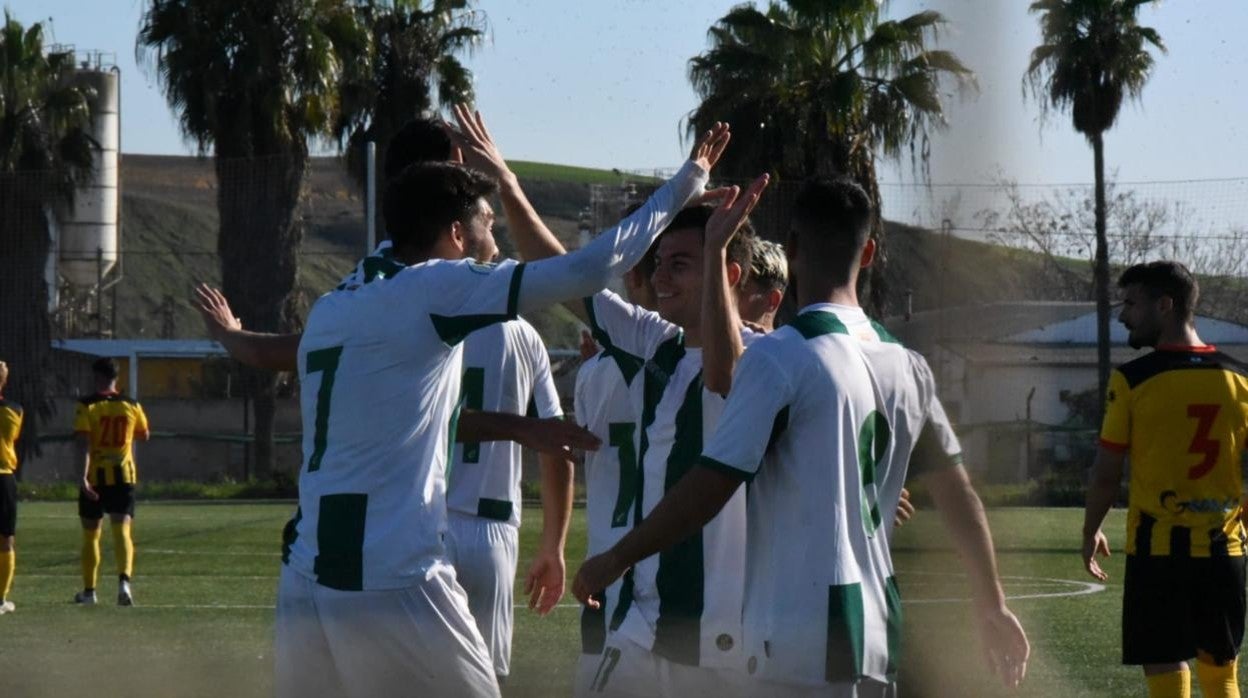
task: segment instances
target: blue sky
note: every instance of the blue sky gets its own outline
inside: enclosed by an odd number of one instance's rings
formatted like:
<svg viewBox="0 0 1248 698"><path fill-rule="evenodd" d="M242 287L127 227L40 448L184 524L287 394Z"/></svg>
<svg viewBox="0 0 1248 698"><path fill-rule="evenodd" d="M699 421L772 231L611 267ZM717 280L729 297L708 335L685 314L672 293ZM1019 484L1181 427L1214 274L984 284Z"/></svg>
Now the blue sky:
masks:
<svg viewBox="0 0 1248 698"><path fill-rule="evenodd" d="M478 0L491 22L491 38L467 61L475 73L478 103L508 157L600 167L651 168L677 165L686 149L680 138L680 120L697 102L686 76L687 60L706 48L706 29L735 3L731 0ZM1238 0L1167 0L1142 12L1142 21L1160 31L1170 51L1160 58L1140 105L1128 105L1106 141L1107 162L1124 181L1248 177L1248 89L1243 72L1248 63L1248 46L1237 39L1248 22L1248 4ZM930 7L944 12L954 24L940 39L979 73L980 95L965 102L951 99L948 131L934 136L932 163L933 182L983 182L1001 173L1023 182L1090 182L1092 154L1083 139L1070 129L1068 117L1057 113L1042 130L1036 104L1022 101L1021 76L1038 35L1036 19L1026 13L1026 0L891 0L884 5L892 17ZM57 42L115 52L123 75L123 152L191 154L153 78L135 65L134 38L145 3L139 0L10 0L6 6L25 24L51 17ZM909 168L888 166L881 173L886 181L914 180Z"/></svg>

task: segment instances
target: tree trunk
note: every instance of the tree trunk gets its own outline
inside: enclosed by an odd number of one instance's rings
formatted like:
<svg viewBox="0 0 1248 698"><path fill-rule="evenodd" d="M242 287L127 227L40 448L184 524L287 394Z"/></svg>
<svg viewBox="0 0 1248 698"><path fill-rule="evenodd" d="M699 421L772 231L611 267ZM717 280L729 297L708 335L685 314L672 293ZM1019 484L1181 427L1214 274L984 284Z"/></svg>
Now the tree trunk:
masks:
<svg viewBox="0 0 1248 698"><path fill-rule="evenodd" d="M9 379L3 391L5 397L23 406L25 415L18 445L20 458L39 453L38 438L41 428L55 413L46 378L51 374L51 325L48 310L49 299L44 272L51 246L43 194L51 187L40 182L39 176L28 173L22 175L7 174L0 177L0 242L0 359L9 365Z"/></svg>
<svg viewBox="0 0 1248 698"><path fill-rule="evenodd" d="M223 291L245 328L256 331L284 333L298 329L298 320L291 311L291 295L295 285L302 230L295 216L307 163L307 152L296 152L289 155L245 158L217 158L219 227L218 248L221 264ZM255 420L254 471L259 478L268 478L274 473L273 434L277 373L244 368L242 374L253 400Z"/></svg>
<svg viewBox="0 0 1248 698"><path fill-rule="evenodd" d="M1099 404L1102 418L1111 367L1110 360L1110 271L1108 255L1103 143L1101 132L1095 132L1091 138L1094 152L1095 180L1095 210L1096 244L1094 267L1094 285L1097 315L1097 343Z"/></svg>

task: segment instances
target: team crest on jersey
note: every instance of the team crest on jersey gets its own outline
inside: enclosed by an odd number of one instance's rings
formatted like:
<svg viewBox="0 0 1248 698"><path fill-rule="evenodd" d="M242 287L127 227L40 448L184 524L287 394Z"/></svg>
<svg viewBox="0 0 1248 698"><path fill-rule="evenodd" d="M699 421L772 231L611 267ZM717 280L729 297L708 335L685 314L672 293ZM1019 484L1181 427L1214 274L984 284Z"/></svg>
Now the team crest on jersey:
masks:
<svg viewBox="0 0 1248 698"><path fill-rule="evenodd" d="M475 273L483 275L488 275L495 269L497 265L493 263L484 263L470 260L467 263L468 268Z"/></svg>

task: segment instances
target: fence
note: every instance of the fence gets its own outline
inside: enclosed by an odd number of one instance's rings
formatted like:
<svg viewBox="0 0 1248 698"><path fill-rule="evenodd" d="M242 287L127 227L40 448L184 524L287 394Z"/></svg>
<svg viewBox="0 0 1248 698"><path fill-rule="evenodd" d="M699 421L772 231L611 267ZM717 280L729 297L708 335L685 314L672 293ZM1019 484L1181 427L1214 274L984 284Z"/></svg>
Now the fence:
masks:
<svg viewBox="0 0 1248 698"><path fill-rule="evenodd" d="M360 189L337 158L312 158L304 171L292 171L285 161L215 163L210 159L127 155L121 159L120 241L69 245L57 236L51 185L45 179L19 175L0 178L0 358L9 362L13 377L5 396L26 403L50 445L67 435L69 399L90 389L84 367L92 353L74 342L96 339L126 342L134 363L140 398L201 405L201 420L163 430L161 414L152 415L159 436L170 440L169 459L181 449L204 451L206 443L220 437L219 467L195 470L205 477L238 477L246 473L249 400L234 365L216 351L192 349L205 335L188 298L199 281L231 287L254 308L243 324L261 330L294 329L318 295L334 286L365 251L364 204ZM880 187L886 219L884 293L875 313L900 318L929 309L982 304L988 300L1089 299L1091 272L1081 260L1090 256L1090 187L996 183L909 185L885 182ZM1216 315L1243 321L1244 236L1248 230L1248 179L1115 184L1111 190L1110 234L1116 263L1157 256L1179 256L1208 276L1206 297ZM657 182L652 177L621 175L618 185L523 179L527 193L550 227L571 247L615 221L624 207L645 197ZM783 239L798 182L776 182L754 215L755 226L765 238ZM1064 468L1055 452L1087 453L1046 436L1054 445L1016 452L1009 478L1035 478ZM529 317L555 351L575 348L580 328L569 315L557 309ZM298 385L287 377L278 387L280 435L297 433L298 420L289 421ZM569 398L577 360L561 354L557 363L564 398ZM250 231L223 247L217 238L224 219ZM232 279L221 278L223 254L248 270ZM279 446L278 458L287 469L298 460L297 445ZM993 437L1003 444L1018 428L1007 424L972 427L1007 435ZM263 226L286 228L277 245L261 240ZM261 212L263 203L286 198L292 210ZM504 254L513 253L503 220L496 226ZM280 304L274 298L282 283L290 283L293 300Z"/></svg>

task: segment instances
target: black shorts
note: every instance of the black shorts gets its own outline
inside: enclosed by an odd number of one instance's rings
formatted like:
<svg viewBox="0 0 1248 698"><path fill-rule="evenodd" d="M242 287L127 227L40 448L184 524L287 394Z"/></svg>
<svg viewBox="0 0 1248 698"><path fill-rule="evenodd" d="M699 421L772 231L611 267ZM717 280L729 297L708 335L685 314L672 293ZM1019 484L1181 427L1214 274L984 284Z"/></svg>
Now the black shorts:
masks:
<svg viewBox="0 0 1248 698"><path fill-rule="evenodd" d="M1166 664L1184 661L1196 657L1198 649L1210 655L1219 663L1224 663L1238 656L1244 633L1246 605L1245 576L1247 559L1243 556L1199 558L1128 555L1126 563L1123 604L1123 663L1129 665Z"/></svg>
<svg viewBox="0 0 1248 698"><path fill-rule="evenodd" d="M95 501L88 499L84 491L80 491L78 506L79 516L84 519L93 520L101 520L105 513L112 514L123 514L134 518L135 506L135 489L133 484L95 486L95 491L99 495L99 499Z"/></svg>
<svg viewBox="0 0 1248 698"><path fill-rule="evenodd" d="M13 474L0 474L0 536L10 537L15 535L18 497L16 479Z"/></svg>

